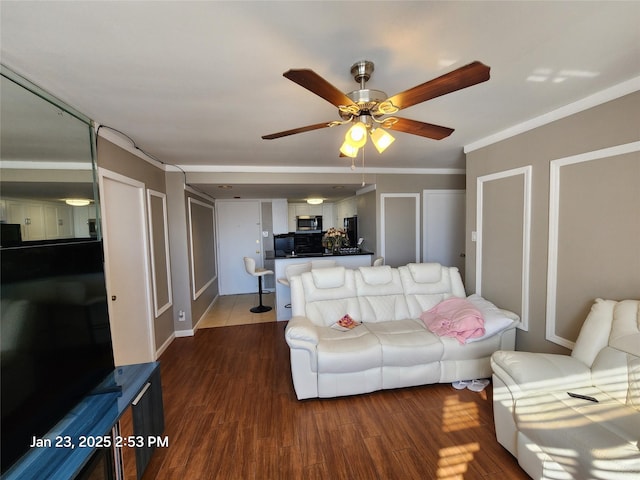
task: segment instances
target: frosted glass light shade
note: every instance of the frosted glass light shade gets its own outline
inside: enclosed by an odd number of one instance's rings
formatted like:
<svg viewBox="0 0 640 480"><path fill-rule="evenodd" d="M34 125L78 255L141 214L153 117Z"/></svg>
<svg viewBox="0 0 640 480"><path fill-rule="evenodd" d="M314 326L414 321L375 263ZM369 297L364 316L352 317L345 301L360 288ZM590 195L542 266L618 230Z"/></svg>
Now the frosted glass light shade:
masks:
<svg viewBox="0 0 640 480"><path fill-rule="evenodd" d="M351 158L355 158L357 156L359 148L353 146L350 144L345 140L340 149L340 152L346 156Z"/></svg>
<svg viewBox="0 0 640 480"><path fill-rule="evenodd" d="M357 148L361 148L366 143L367 137L367 129L363 122L357 122L348 130L344 140L353 147Z"/></svg>
<svg viewBox="0 0 640 480"><path fill-rule="evenodd" d="M384 130L380 128L378 128L371 132L371 138L373 143L375 147L379 153L383 153L385 149L395 141L394 137Z"/></svg>

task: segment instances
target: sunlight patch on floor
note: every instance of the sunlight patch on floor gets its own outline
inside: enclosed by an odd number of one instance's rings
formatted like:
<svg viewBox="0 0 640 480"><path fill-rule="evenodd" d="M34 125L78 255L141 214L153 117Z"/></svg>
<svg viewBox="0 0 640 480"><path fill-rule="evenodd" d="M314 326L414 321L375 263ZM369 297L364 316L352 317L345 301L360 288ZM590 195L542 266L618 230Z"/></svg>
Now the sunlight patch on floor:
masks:
<svg viewBox="0 0 640 480"><path fill-rule="evenodd" d="M463 480L464 474L468 469L468 465L474 458L474 454L480 450L480 446L477 442L442 448L439 451L439 456L437 474L437 480Z"/></svg>
<svg viewBox="0 0 640 480"><path fill-rule="evenodd" d="M442 431L447 433L480 426L479 411L477 404L474 402L461 402L456 394L446 398L443 406L442 427Z"/></svg>

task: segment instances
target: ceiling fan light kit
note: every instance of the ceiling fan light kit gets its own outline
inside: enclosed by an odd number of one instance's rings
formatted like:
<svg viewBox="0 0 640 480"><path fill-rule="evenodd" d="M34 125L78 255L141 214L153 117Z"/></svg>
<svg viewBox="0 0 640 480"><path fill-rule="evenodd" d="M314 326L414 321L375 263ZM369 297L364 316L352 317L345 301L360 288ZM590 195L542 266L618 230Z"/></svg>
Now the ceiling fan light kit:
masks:
<svg viewBox="0 0 640 480"><path fill-rule="evenodd" d="M345 94L310 69L289 70L282 75L336 106L341 121L325 122L262 136L263 139L273 139L304 132L351 123L352 124L345 136L345 140L340 149L342 155L352 158L356 157L359 149L365 146L368 132L377 151L381 153L395 141L394 137L380 127L441 141L455 131L450 128L409 119L397 117L389 117L400 110L455 91L487 81L490 77L490 67L476 61L448 73L390 97L380 90L366 89L365 85L375 68L372 61L363 60L352 64L351 73L355 81L361 85L359 89Z"/></svg>

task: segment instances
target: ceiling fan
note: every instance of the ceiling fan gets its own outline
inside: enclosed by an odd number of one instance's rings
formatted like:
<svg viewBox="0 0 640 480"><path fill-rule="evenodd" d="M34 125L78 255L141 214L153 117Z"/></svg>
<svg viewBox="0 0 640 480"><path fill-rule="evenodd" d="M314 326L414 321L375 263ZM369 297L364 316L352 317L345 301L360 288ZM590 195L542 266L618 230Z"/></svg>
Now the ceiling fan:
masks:
<svg viewBox="0 0 640 480"><path fill-rule="evenodd" d="M374 62L364 60L355 63L351 68L351 73L361 88L345 94L310 69L291 69L282 75L338 107L339 120L319 123L262 136L268 140L348 123L352 124L345 136L345 141L340 149L341 156L356 157L360 148L365 145L368 133L377 150L381 153L395 140L385 129L403 132L437 140L444 139L455 130L450 128L414 120L391 116L400 110L437 97L486 81L490 78L490 67L476 61L429 81L389 97L382 91L364 88L374 69Z"/></svg>

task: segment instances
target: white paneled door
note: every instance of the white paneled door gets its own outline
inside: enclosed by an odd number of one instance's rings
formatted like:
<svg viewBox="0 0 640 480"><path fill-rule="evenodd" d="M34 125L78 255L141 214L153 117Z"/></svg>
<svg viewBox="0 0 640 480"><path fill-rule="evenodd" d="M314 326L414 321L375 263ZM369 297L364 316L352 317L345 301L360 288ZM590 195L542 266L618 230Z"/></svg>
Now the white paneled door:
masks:
<svg viewBox="0 0 640 480"><path fill-rule="evenodd" d="M254 201L216 201L219 260L219 291L221 295L252 293L257 291L257 278L246 273L244 266L243 257L247 256L255 258L257 266L262 266L263 262L261 228L260 200Z"/></svg>
<svg viewBox="0 0 640 480"><path fill-rule="evenodd" d="M123 365L155 361L155 347L150 297L148 251L147 244L144 184L115 173L100 168L100 189L105 257L105 267L110 321L115 365Z"/></svg>

